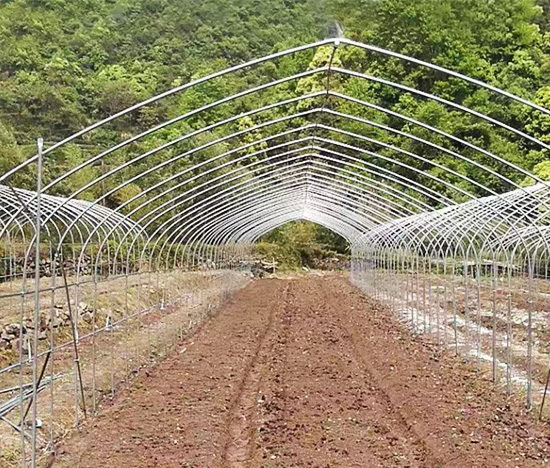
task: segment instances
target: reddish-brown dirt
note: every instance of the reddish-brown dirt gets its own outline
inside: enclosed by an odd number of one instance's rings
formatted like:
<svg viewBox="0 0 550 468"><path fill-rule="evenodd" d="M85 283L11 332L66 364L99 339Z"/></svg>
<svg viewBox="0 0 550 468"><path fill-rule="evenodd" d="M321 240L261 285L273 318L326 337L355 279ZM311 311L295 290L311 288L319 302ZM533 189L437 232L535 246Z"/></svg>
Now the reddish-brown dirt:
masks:
<svg viewBox="0 0 550 468"><path fill-rule="evenodd" d="M534 422L517 404L492 391L489 383L455 358L440 352L435 345L413 337L389 311L363 296L340 275L319 276L313 275L297 280L258 280L236 295L226 309L179 345L178 352L141 377L94 421L61 445L54 467L135 467L190 468L395 467L504 468L545 466L550 452L549 428Z"/></svg>

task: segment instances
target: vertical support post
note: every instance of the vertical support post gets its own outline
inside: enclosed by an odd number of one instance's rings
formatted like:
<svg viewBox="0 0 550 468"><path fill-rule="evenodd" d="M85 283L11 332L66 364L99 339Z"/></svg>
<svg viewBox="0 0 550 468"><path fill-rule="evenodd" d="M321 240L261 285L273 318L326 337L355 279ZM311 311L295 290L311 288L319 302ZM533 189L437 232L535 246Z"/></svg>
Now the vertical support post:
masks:
<svg viewBox="0 0 550 468"><path fill-rule="evenodd" d="M456 258L453 264L452 278L451 287L452 288L451 292L452 296L453 324L454 345L455 349L455 356L458 356L459 353L458 348L458 337L457 322L458 318L457 303L457 298L455 286L456 276L455 278L456 272L455 270L456 266Z"/></svg>
<svg viewBox="0 0 550 468"><path fill-rule="evenodd" d="M424 327L424 335L428 333L428 319L427 315L426 296L426 274L427 276L426 267L426 255L424 252L424 256L422 259L422 312L423 318L422 322Z"/></svg>
<svg viewBox="0 0 550 468"><path fill-rule="evenodd" d="M463 272L464 276L464 308L465 306L464 315L464 353L469 363L470 358L470 354L469 331L470 325L469 302L468 274L468 257L466 256L464 260Z"/></svg>
<svg viewBox="0 0 550 468"><path fill-rule="evenodd" d="M512 296L510 280L509 278L507 301L507 324L506 347L507 364L506 373L507 393L509 396L512 392L512 344L513 334L512 311Z"/></svg>
<svg viewBox="0 0 550 468"><path fill-rule="evenodd" d="M443 313L443 321L442 319L443 324L442 328L443 332L443 343L446 347L448 340L447 334L448 318L448 288L447 257L446 254L443 258L443 308L444 306ZM438 320L438 327L442 325Z"/></svg>
<svg viewBox="0 0 550 468"><path fill-rule="evenodd" d="M529 297L528 304L528 322L527 353L527 377L526 400L526 407L531 410L532 404L532 378L533 356L533 320L532 320L534 309L534 277L535 273L534 260L532 257L529 261L529 276L528 289L529 287L528 296Z"/></svg>
<svg viewBox="0 0 550 468"><path fill-rule="evenodd" d="M32 405L31 418L32 416L31 443L31 467L36 468L37 464L37 446L36 448L37 427L36 423L37 415L38 371L38 341L40 318L40 260L41 222L41 202L43 159L43 138L38 138L37 143L38 156L37 165L37 177L36 214L35 227L36 231L35 240L35 293L34 316L33 349L32 372L33 378ZM21 421L23 428L25 421Z"/></svg>
<svg viewBox="0 0 550 468"><path fill-rule="evenodd" d="M50 386L50 421L49 425L50 427L49 436L50 452L54 454L54 431L55 409L55 394L53 377L54 375L54 353L55 343L54 324L56 317L55 300L57 268L57 254L53 254L52 245L50 245L50 258L52 258L53 270L52 268L51 284L50 321L49 332L50 346L49 350L50 360L50 366L49 370L51 378Z"/></svg>
<svg viewBox="0 0 550 468"><path fill-rule="evenodd" d="M476 348L476 362L477 370L480 371L481 369L482 337L481 332L481 316L482 312L481 301L481 287L482 289L481 280L481 259L476 257L476 310L477 314L476 321L476 336L475 340Z"/></svg>
<svg viewBox="0 0 550 468"><path fill-rule="evenodd" d="M493 383L497 384L498 378L497 355L497 291L498 269L497 260L493 255L492 276L492 375Z"/></svg>
<svg viewBox="0 0 550 468"><path fill-rule="evenodd" d="M96 361L97 347L96 343L97 323L97 316L98 300L97 302L98 294L97 266L92 263L93 293L92 325L92 398L92 415L96 415L97 411L97 404L96 399L97 395L96 378Z"/></svg>

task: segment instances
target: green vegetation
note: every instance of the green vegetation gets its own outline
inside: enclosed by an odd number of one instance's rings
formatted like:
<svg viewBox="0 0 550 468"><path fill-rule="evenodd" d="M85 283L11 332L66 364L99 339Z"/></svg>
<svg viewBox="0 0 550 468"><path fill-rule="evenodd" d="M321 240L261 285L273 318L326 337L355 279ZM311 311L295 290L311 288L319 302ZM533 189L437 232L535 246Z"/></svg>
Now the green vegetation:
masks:
<svg viewBox="0 0 550 468"><path fill-rule="evenodd" d="M260 258L267 262L274 260L278 263L278 268L282 270L294 270L304 266L308 268L321 268L328 267L338 269L349 256L348 245L346 240L329 230L311 222L301 221L286 224L274 230L261 238L257 246L257 253ZM337 258L339 262L330 262Z"/></svg>
<svg viewBox="0 0 550 468"><path fill-rule="evenodd" d="M550 0L145 0L0 0L0 172L4 172L33 153L35 138L44 136L47 144L55 143L80 129L144 99L191 80L265 54L323 38L334 20L341 22L348 38L367 42L456 70L550 107ZM513 134L447 106L373 82L342 76L333 79L332 88L392 109L472 142L522 167L547 176L546 152ZM550 118L455 80L448 80L436 72L371 53L339 48L333 63L397 81L479 110L516 128L526 127L532 134L550 143ZM247 87L237 76L221 79L152 106L93 134L93 140L82 139L50 155L45 167L48 182L104 148L154 125ZM364 155L365 160L414 180L459 202L465 197L452 186L481 196L480 188L436 167L440 163L499 192L512 188L480 168L412 140L358 123L346 123L346 130L375 138L425 156L430 162L406 160L428 175L422 175L388 161L381 162ZM91 165L54 188L53 194L67 195L139 153L155 147L159 142L221 119L264 103L320 89L324 84L321 77L310 77L219 108L200 117L169 127L162 132L106 157L101 165ZM203 152L146 176L121 190L113 190L118 184L156 163L224 133L215 129L122 171L82 193L80 198L91 199L111 191L104 204L115 208L161 179L204 159ZM332 98L325 104L338 111L358 114L372 121L414 134L488 165L492 164L484 155L377 111L360 108L355 104ZM252 70L249 82L280 78L314 64L327 64L331 54L329 48L308 54L299 54ZM289 108L237 120L233 128L246 128L281 115ZM277 230L270 240L279 243L303 229L295 227ZM12 182L19 187L33 188L32 178L21 172ZM523 175L513 171L505 174L518 184L528 184ZM340 244L318 240L326 232L315 227L315 239L333 249ZM406 156L375 148L390 158L405 160ZM305 257L307 253L288 250L289 258ZM437 182L429 176L437 176L450 185ZM266 147L250 147L250 154ZM330 135L347 143L347 137ZM300 103L301 110L314 103Z"/></svg>
<svg viewBox="0 0 550 468"><path fill-rule="evenodd" d="M14 133L17 140L23 146L30 144L40 135L50 142L57 141L91 123L153 95L196 77L267 54L275 49L316 40L325 25L315 12L315 3L301 0L233 0L229 2L216 0L1 0L0 5L0 119ZM143 115L139 117L145 123L159 119L170 113L170 109L158 109L158 115Z"/></svg>

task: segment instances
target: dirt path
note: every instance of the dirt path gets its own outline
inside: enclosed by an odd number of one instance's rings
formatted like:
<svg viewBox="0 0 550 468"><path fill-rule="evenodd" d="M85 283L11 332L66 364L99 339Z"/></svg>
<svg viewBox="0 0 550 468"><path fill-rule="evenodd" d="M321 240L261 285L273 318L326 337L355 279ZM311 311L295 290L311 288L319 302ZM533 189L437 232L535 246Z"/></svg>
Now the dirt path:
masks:
<svg viewBox="0 0 550 468"><path fill-rule="evenodd" d="M312 275L298 280L258 280L236 295L222 313L181 344L178 352L139 380L95 421L62 445L54 467L272 468L315 467L319 468L388 467L510 468L545 466L550 455L550 428L533 423L515 404L492 392L490 385L455 359L441 354L434 345L416 339L387 311L362 296L345 279L336 275L321 277Z"/></svg>

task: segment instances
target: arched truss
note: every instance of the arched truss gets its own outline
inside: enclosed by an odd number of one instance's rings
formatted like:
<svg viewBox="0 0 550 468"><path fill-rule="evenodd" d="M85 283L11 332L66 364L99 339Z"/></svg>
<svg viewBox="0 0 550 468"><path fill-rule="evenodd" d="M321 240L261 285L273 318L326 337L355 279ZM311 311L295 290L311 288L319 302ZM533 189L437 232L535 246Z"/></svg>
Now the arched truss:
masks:
<svg viewBox="0 0 550 468"><path fill-rule="evenodd" d="M264 234L290 221L307 220L322 225L348 239L352 250L352 279L357 285L398 307L418 329L433 330L466 354L474 347L479 358L491 353L495 381L501 361L505 361L507 388L511 389L513 375L514 297L529 292L527 336L527 400L531 402L533 347L532 313L538 310L536 291L543 291L550 260L549 185L522 166L508 160L497 148L510 147L520 155L544 154L550 147L517 123L505 122L483 111L495 103L518 114L549 118L550 111L523 98L442 67L348 39L335 38L290 49L196 79L133 106L92 125L38 153L0 177L0 245L14 257L24 246L25 266L11 275L23 277L22 297L30 292L24 281L35 254L57 259L69 250L76 259L76 298L82 262L91 262L89 273L94 277L175 269L232 269L249 258L252 245ZM506 317L505 350L499 349L497 327L492 328L492 348L482 333L483 294L492 293L492 318ZM416 69L424 78L421 90L379 73L377 63L390 60L405 70ZM418 119L404 111L403 101L416 106L428 103L463 126L448 126L435 118ZM483 101L478 109L469 100L456 101L443 93L448 81L461 84L462 94ZM59 175L54 165L75 150L83 161ZM33 356L34 396L37 391L38 350ZM35 178L38 191L22 190L18 185ZM35 322L41 301L36 290ZM447 332L448 317L453 317L453 333ZM19 367L23 366L25 349L21 348ZM468 135L469 128L478 129L481 134Z"/></svg>
<svg viewBox="0 0 550 468"><path fill-rule="evenodd" d="M87 154L84 162L52 180L43 180L41 224L56 253L65 243L80 244L84 253L91 244L97 245L96 263L107 245L117 245L114 256L121 264L136 256L156 267L194 264L208 258L226 262L239 244L248 244L275 227L292 220L307 219L330 228L358 246L371 242L412 247L428 244L432 251L442 253L441 244L468 242L473 235L479 245L495 245L495 236L506 235L507 248L529 230L530 245L546 246L544 222L527 208L534 204L536 210L546 205L546 190L524 190L518 183L521 177L544 185L532 174L478 144L402 113L396 107L372 100L372 88L435 103L462 115L470 122L483 122L525 150L547 150L550 146L524 131L456 101L357 69L337 65L340 55L352 51L379 60L390 59L436 74L438 81L461 80L473 91L485 90L491 97L547 116L550 111L512 94L438 66L368 45L337 38L302 46L230 68L173 89L100 121L42 152L44 164L67 147L85 139L89 148L103 131L115 133L119 122L131 120L166 101L206 90L219 98L207 98L178 115L122 139L115 145ZM11 188L2 187L1 236L14 236L18 230L32 244L32 233L35 198L22 190L19 198ZM50 196L65 190L63 185L101 162L109 168L80 186L71 184L73 191L64 198ZM110 210L102 205L112 196L137 184L142 190ZM37 155L0 177L6 184L19 173L32 172ZM473 178L446 165L441 157L477 171L485 177ZM312 54L324 50L326 58L313 67ZM270 64L278 70L273 80L263 78ZM488 178L504 189L499 193L482 183ZM479 212L486 224L466 226ZM347 92L363 85L370 87L367 94ZM96 193L92 202L79 201L83 194ZM293 72L286 75L278 71L293 62ZM227 86L230 91L220 97L216 87ZM98 196L98 187L107 183L110 187ZM479 195L491 196L494 202L485 202ZM515 195L502 196L511 189Z"/></svg>
<svg viewBox="0 0 550 468"><path fill-rule="evenodd" d="M549 150L549 145L520 128L427 89L419 89L360 69L378 60L394 60L407 67L416 67L437 83L458 79L470 93L484 91L487 102L523 107L524 111L549 116L548 110L515 95L441 67L372 46L337 38L291 49L224 70L173 89L100 121L39 153L0 177L2 203L0 238L24 240L29 259L39 225L42 243L48 242L51 256L59 255L67 245L79 252L79 262L92 255L93 271L99 271L107 257L109 272L200 266L230 267L249 251L247 247L264 234L289 221L305 219L325 226L349 240L358 261L370 252L391 250L424 257L505 258L534 263L534 256L547 256L548 191L545 182L477 141L406 114L399 106L401 96L418 102L433 102L470 125L483 125L521 152ZM10 185L19 175L31 177L39 158L47 166L84 141L83 162L54 178L41 177L40 196ZM140 119L166 103L182 112L146 128ZM121 135L117 144L103 148L100 142ZM113 205L113 199L123 192L131 193ZM523 181L536 185L526 188Z"/></svg>

